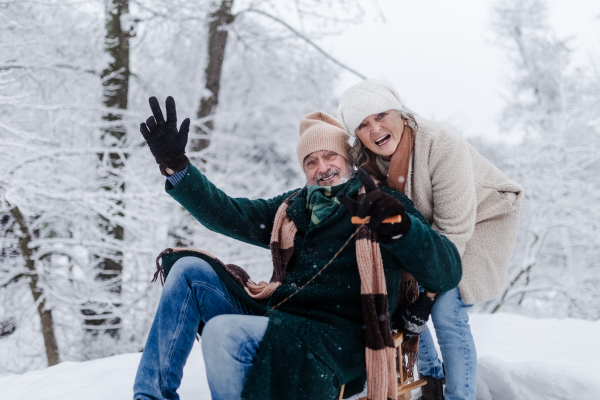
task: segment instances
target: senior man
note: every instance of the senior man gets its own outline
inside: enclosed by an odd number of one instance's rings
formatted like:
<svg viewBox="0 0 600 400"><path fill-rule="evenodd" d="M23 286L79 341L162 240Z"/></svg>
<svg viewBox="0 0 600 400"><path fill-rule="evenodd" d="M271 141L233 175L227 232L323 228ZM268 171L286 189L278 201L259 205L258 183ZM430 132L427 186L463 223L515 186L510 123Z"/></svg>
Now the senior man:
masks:
<svg viewBox="0 0 600 400"><path fill-rule="evenodd" d="M270 282L255 284L241 268L223 264L202 252L183 251L170 269L135 380L134 399L176 399L184 365L193 345L198 326L203 326L201 342L212 399L336 399L342 384L346 384L346 398L361 391L367 381L369 398L375 400L396 399L396 371L390 317L396 308L402 270L409 272L430 292L441 293L456 287L461 277L462 268L456 247L447 239L433 230L403 194L387 187L378 190L364 171L359 171L360 179L354 176L348 159L349 137L336 119L318 110L302 118L297 153L299 163L306 176L307 185L270 199L231 198L214 186L185 156L189 119L185 120L178 132L174 100L169 96L166 103L167 117L166 122L155 97L149 100L153 114L140 129L167 180L166 191L209 229L244 242L271 249L273 257L273 276ZM351 221L353 211L360 217L370 216L370 222L359 229ZM384 218L400 214L401 223L383 225ZM414 327L414 314L404 313L405 326Z"/></svg>

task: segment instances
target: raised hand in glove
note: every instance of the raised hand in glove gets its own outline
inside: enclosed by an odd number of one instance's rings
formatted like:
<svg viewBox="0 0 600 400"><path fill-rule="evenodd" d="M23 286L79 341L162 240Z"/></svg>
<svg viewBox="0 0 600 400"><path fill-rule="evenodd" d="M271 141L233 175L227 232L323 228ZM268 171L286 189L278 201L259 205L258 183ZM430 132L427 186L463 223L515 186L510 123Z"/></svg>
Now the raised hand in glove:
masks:
<svg viewBox="0 0 600 400"><path fill-rule="evenodd" d="M149 117L145 123L141 123L140 130L159 166L162 175L169 176L176 172L184 170L189 164L189 160L185 154L185 149L188 138L190 119L186 118L181 125L179 131L177 129L177 120L175 102L172 96L167 97L166 104L167 119L165 120L158 101L154 96L149 99L149 102L153 115Z"/></svg>
<svg viewBox="0 0 600 400"><path fill-rule="evenodd" d="M398 239L410 229L411 225L410 219L406 213L404 205L397 199L389 195L378 190L375 184L367 172L361 168L357 173L359 178L365 186L366 193L364 198L360 203L346 196L340 196L339 199L342 205L360 218L371 217L367 225L376 235L377 239L380 243L390 243ZM386 218L400 214L401 218L401 223L382 223Z"/></svg>

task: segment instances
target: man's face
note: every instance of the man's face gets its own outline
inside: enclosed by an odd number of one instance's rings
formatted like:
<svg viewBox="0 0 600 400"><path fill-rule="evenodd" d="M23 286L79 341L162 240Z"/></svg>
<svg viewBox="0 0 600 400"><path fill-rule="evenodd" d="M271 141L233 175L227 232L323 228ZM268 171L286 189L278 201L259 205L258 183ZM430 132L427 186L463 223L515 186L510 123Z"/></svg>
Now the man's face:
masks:
<svg viewBox="0 0 600 400"><path fill-rule="evenodd" d="M395 110L390 110L371 115L364 119L360 125L356 129L356 135L366 147L376 154L380 155L385 160L389 160L391 156L396 150L405 127L405 122Z"/></svg>
<svg viewBox="0 0 600 400"><path fill-rule="evenodd" d="M303 166L309 185L328 186L334 186L341 183L348 178L350 172L347 160L336 152L325 150L310 153L304 160Z"/></svg>

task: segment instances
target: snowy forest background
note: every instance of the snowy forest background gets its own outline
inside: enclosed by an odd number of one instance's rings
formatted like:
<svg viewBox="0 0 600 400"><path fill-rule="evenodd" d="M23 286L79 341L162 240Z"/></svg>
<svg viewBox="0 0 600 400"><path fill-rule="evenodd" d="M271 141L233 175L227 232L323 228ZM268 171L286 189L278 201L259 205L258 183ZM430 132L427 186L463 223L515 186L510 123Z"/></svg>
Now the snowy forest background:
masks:
<svg viewBox="0 0 600 400"><path fill-rule="evenodd" d="M151 114L146 99L155 94L163 104L167 94L176 98L179 118L192 117L188 156L216 185L231 196L270 197L305 183L294 154L300 116L319 108L334 115L338 101L334 93L341 72L352 73L315 44L319 38L331 37L363 18L365 8L378 6L376 1L338 0L0 0L0 275L0 373L23 372L69 360L79 361L142 350L160 294L160 283L150 284L157 254L166 247L183 246L204 249L229 262L245 267L255 280L269 279L271 253L211 233L196 222L163 191L164 181L139 131L139 124ZM548 0L495 0L490 18L496 44L509 60L506 103L500 119L503 131L521 136L520 144L492 144L478 138L470 142L526 190L517 247L509 270L507 287L496 299L474 306L474 312L493 313L500 311L530 315L599 320L600 245L600 53L574 63L569 40L558 36L548 20Z"/></svg>

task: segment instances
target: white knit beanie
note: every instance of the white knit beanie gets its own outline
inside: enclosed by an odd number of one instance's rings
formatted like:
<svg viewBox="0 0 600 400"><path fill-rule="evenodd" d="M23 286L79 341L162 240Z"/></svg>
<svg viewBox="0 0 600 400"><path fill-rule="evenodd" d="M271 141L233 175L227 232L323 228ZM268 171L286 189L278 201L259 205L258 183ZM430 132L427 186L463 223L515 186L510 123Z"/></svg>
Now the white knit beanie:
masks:
<svg viewBox="0 0 600 400"><path fill-rule="evenodd" d="M339 154L347 160L349 160L349 154L350 146L349 142L350 136L346 132L338 121L332 116L321 111L315 111L306 115L300 120L299 131L300 138L297 144L297 157L303 171L304 169L304 159L310 154L316 151L325 150L333 151Z"/></svg>
<svg viewBox="0 0 600 400"><path fill-rule="evenodd" d="M350 135L354 136L356 129L365 118L371 115L390 110L402 110L402 105L398 93L390 86L382 82L373 79L369 79L352 86L345 91L341 96L337 112L339 120L345 129Z"/></svg>

